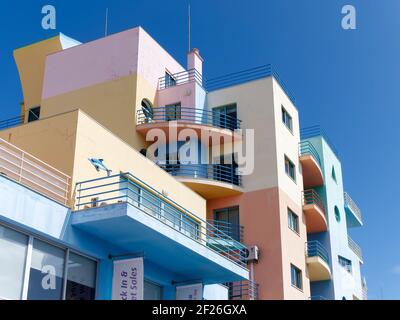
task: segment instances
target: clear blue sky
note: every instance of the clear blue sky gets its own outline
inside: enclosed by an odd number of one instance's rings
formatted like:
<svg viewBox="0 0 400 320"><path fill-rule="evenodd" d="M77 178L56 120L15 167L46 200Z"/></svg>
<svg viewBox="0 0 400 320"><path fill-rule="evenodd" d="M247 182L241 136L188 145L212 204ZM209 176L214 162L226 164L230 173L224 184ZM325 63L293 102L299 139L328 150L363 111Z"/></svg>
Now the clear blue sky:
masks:
<svg viewBox="0 0 400 320"><path fill-rule="evenodd" d="M318 124L326 130L339 151L342 163L346 188L362 209L365 223L365 228L350 231L353 238L363 247L365 264L363 269L368 281L370 299L400 299L400 211L395 202L399 196L400 171L395 165L400 157L399 131L400 105L400 1L396 0L331 0L327 1L313 0L272 1L260 0L192 0L192 46L199 48L205 60L205 74L208 78L272 62L296 98L303 127ZM105 7L110 9L109 28L111 34L140 24L182 64L186 66L187 30L187 0L153 1L149 0L45 1L15 1L3 2L0 15L0 120L19 113L19 103L22 99L18 76L12 55L13 49L50 37L60 31L83 42L101 37L104 33ZM41 7L46 4L54 4L57 10L57 31L46 31L41 28ZM341 7L346 4L353 4L357 10L357 30L346 31L341 28Z"/></svg>

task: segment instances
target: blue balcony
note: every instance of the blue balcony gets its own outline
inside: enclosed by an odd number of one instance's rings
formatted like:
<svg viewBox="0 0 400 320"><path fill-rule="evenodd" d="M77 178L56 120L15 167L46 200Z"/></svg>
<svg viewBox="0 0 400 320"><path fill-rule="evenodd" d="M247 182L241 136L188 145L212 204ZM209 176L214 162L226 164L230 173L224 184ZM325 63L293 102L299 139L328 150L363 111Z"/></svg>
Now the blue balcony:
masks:
<svg viewBox="0 0 400 320"><path fill-rule="evenodd" d="M300 142L299 149L300 161L302 166L303 182L305 188L310 188L323 185L324 181L321 162L320 156L314 146L310 141L305 140Z"/></svg>
<svg viewBox="0 0 400 320"><path fill-rule="evenodd" d="M210 199L235 195L241 194L243 192L242 185L242 176L238 174L235 165L211 164L180 164L179 162L169 161L165 164L159 163L158 165L167 172L188 186L193 190L197 192L205 198Z"/></svg>
<svg viewBox="0 0 400 320"><path fill-rule="evenodd" d="M72 226L114 244L126 253L144 252L146 259L155 265L159 265L176 273L176 281L186 281L190 279L205 279L205 282L218 283L247 280L248 276L245 259L245 246L192 213L183 208L132 175L128 173L77 183L76 211L72 214Z"/></svg>
<svg viewBox="0 0 400 320"><path fill-rule="evenodd" d="M329 263L329 257L328 253L322 244L318 241L310 241L306 243L306 260L308 267L310 281L320 281L327 280L331 279L331 273Z"/></svg>
<svg viewBox="0 0 400 320"><path fill-rule="evenodd" d="M19 116L3 120L0 121L0 130L4 130L5 129L14 127L19 126L24 123L25 116L24 114Z"/></svg>
<svg viewBox="0 0 400 320"><path fill-rule="evenodd" d="M356 255L359 259L361 263L363 263L363 259L362 250L360 246L349 236L348 237L348 243L349 247Z"/></svg>
<svg viewBox="0 0 400 320"><path fill-rule="evenodd" d="M348 193L344 192L344 203L346 215L347 227L351 228L354 227L359 227L363 225L362 216L362 215L361 211L357 205L353 200Z"/></svg>

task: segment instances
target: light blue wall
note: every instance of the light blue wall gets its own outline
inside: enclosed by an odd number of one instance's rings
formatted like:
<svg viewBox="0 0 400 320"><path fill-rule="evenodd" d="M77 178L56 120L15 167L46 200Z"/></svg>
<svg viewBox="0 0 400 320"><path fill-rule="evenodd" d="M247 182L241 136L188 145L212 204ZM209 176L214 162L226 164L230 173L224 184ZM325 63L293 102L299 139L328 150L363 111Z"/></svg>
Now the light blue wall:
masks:
<svg viewBox="0 0 400 320"><path fill-rule="evenodd" d="M314 145L321 158L325 185L315 189L324 201L326 208L328 219L328 232L308 235L308 240L317 240L322 243L329 253L333 281L311 282L311 290L312 296L323 296L328 299L333 299L340 300L344 297L348 300L352 300L354 295L361 299L361 287L360 262L358 258L348 246L348 230L346 222L346 215L344 207L343 184L342 170L340 161L330 147L322 137L306 139ZM338 262L339 255L352 261L352 274L348 273ZM335 216L335 205L339 209L340 215L340 222L337 222ZM332 177L332 168L334 167L336 175L336 182Z"/></svg>

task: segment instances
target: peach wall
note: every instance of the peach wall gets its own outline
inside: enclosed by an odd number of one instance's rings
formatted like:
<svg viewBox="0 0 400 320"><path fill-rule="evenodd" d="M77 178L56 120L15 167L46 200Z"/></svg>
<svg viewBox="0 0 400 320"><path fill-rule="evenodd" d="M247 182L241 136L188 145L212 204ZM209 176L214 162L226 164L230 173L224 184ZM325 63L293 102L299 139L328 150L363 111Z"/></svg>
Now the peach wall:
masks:
<svg viewBox="0 0 400 320"><path fill-rule="evenodd" d="M253 245L257 245L260 249L261 254L259 262L255 266L255 282L259 284L259 299L264 300L269 300L274 299L279 300L284 298L284 294L282 268L282 249L279 204L279 196L277 188L271 188L245 193L238 196L207 201L207 210L208 218L213 219L213 210L223 208L239 205L240 209L240 224L244 226L244 243L249 246Z"/></svg>

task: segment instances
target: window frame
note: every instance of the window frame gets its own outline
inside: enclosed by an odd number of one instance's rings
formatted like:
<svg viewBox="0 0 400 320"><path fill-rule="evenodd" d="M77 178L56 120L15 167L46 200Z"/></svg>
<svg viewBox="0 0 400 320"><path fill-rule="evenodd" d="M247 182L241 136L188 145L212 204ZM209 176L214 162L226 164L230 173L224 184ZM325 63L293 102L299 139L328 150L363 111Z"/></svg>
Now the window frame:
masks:
<svg viewBox="0 0 400 320"><path fill-rule="evenodd" d="M291 115L283 105L281 105L282 121L286 128L292 133L293 133L293 118Z"/></svg>
<svg viewBox="0 0 400 320"><path fill-rule="evenodd" d="M28 114L27 121L29 123L40 120L41 106L37 106L33 107L28 110ZM31 118L31 115L33 115L37 118L35 119ZM38 115L33 111L39 110L38 111Z"/></svg>
<svg viewBox="0 0 400 320"><path fill-rule="evenodd" d="M288 215L288 225L289 229L296 233L298 235L300 235L299 226L299 216L292 210L288 207L287 209ZM297 227L293 228L292 229L290 221L292 221L290 217L292 217L291 216L295 218L296 226Z"/></svg>
<svg viewBox="0 0 400 320"><path fill-rule="evenodd" d="M290 266L291 278L291 286L299 290L303 291L303 285L302 270L293 264L291 262ZM298 286L298 281L300 282L300 286ZM293 283L293 280L295 280L295 283ZM295 272L293 275L293 271ZM295 277L292 276L294 275Z"/></svg>
<svg viewBox="0 0 400 320"><path fill-rule="evenodd" d="M286 154L284 156L285 172L288 177L296 183L297 183L296 166ZM293 173L293 177L290 175L291 167L292 165ZM286 170L287 166L286 165L287 162L289 165L289 170Z"/></svg>

